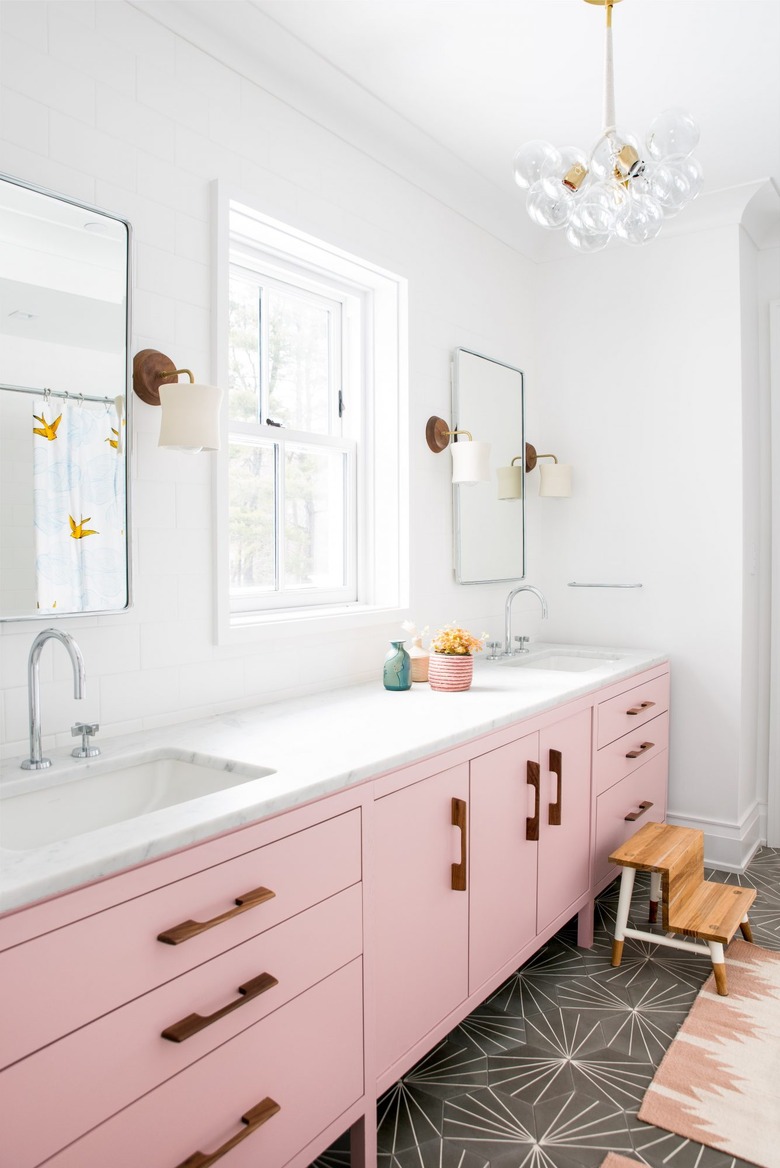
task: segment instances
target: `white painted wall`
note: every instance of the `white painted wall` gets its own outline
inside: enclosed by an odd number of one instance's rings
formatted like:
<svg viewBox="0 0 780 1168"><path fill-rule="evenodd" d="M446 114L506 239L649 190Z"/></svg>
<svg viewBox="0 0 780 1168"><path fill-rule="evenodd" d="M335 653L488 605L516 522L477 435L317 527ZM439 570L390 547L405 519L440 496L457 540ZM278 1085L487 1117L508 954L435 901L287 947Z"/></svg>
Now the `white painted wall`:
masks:
<svg viewBox="0 0 780 1168"><path fill-rule="evenodd" d="M574 464L575 497L566 501L536 499L535 512L544 537L531 548L531 575L549 596L552 638L668 648L673 664L670 811L678 821L706 828L710 854L731 863L743 846L738 825L751 791L739 781L750 731L742 725L743 675L756 646L743 647L743 556L745 492L742 481L743 411L739 233L737 227L721 227L686 236L662 237L642 251L612 249L586 259L576 256L541 267L536 329L542 380L537 407L541 445ZM577 590L566 587L571 581L642 582L642 590Z"/></svg>
<svg viewBox="0 0 780 1168"><path fill-rule="evenodd" d="M528 369L532 347L532 264L413 185L164 29L126 3L6 0L0 5L1 54L0 170L105 208L132 221L135 235L134 350L154 346L203 376L210 375L211 183L217 177L255 198L266 213L409 278L412 617L421 625L459 621L498 632L505 587L458 588L451 569L449 458L430 455L423 436L429 414L450 415L450 353L460 344ZM214 647L212 612L211 460L157 450L158 413L136 399L136 440L133 464L136 606L129 614L64 622L77 636L87 661L88 695L85 703L72 700L67 657L55 649L43 652L42 721L48 743L70 741L69 725L85 715L101 723L101 735L134 730L296 692L380 676L388 639L399 634L395 625L288 644L284 637L252 647ZM24 754L27 730L26 659L37 624L0 625L0 738L4 755Z"/></svg>
<svg viewBox="0 0 780 1168"><path fill-rule="evenodd" d="M422 435L428 414L449 414L449 355L460 344L525 369L528 438L575 465L575 496L562 500L528 499L529 576L549 597L551 617L543 629L533 597L516 600L515 631L559 639L666 648L674 663L670 809L680 821L705 826L712 857L737 864L758 836L752 808L767 798L760 737L767 718L760 630L768 606L767 515L753 513L766 491L766 298L778 284L763 253L754 257L735 224L661 237L645 250L619 248L534 266L412 184L122 2L6 0L0 5L2 169L130 218L136 237L133 350L155 346L195 370L211 370L209 183L218 177L253 195L265 212L409 278L412 617L422 625L457 620L499 633L505 587L458 588L452 579L450 490L446 462L429 454ZM136 606L130 614L66 622L85 650L89 679L87 703L73 703L65 654L44 654L43 714L47 740L67 741L69 724L85 714L101 722L104 734L149 727L249 702L378 675L391 627L307 642L304 653L281 638L260 648L214 647L212 613L211 462L156 450L157 415L137 401L134 463ZM35 625L0 625L0 738L6 755L23 754L26 734L25 662ZM569 580L643 582L642 591L571 590ZM757 542L759 576L749 576L752 542ZM757 316L760 362L751 354Z"/></svg>

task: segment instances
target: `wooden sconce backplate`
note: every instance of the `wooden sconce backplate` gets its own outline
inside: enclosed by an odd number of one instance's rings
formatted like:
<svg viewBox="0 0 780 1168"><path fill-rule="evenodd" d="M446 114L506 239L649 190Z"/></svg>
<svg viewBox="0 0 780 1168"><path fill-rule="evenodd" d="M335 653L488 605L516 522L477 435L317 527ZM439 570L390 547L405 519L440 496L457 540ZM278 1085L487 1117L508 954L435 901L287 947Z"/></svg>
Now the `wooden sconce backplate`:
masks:
<svg viewBox="0 0 780 1168"><path fill-rule="evenodd" d="M150 405L160 406L159 386L162 381L167 381L176 371L176 367L171 359L159 351L151 349L146 349L138 352L135 356L133 362L133 387L135 392L141 400Z"/></svg>

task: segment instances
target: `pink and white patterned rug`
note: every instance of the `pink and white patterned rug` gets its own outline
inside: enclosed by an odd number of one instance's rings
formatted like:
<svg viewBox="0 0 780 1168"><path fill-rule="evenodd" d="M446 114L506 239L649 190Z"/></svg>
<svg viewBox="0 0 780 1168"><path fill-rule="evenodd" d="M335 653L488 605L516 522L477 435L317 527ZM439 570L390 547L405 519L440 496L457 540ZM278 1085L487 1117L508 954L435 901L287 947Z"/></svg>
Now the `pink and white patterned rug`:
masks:
<svg viewBox="0 0 780 1168"><path fill-rule="evenodd" d="M637 1160L631 1159L611 1151L603 1161L600 1168L636 1168L639 1163Z"/></svg>
<svg viewBox="0 0 780 1168"><path fill-rule="evenodd" d="M718 997L712 974L702 988L691 1011L663 1059L639 1109L639 1119L765 1168L777 1168L780 1163L780 954L736 939L726 953L728 997Z"/></svg>

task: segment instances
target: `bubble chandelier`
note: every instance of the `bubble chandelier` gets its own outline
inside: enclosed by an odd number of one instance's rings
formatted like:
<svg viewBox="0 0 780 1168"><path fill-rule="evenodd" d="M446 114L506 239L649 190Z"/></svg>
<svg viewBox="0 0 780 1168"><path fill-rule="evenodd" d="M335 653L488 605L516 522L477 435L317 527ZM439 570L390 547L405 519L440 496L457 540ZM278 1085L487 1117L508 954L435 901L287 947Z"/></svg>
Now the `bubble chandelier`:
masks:
<svg viewBox="0 0 780 1168"><path fill-rule="evenodd" d="M692 155L700 137L695 119L681 109L670 109L655 117L645 138L644 157L638 138L616 127L612 35L612 7L621 0L585 0L606 8L606 36L603 131L589 155L575 146L557 148L547 141L532 140L520 148L514 158L514 178L519 187L528 190L526 208L532 220L541 227L564 230L569 245L581 252L601 251L615 237L634 245L642 245L657 236L665 218L676 215L699 194L703 184L702 165Z"/></svg>

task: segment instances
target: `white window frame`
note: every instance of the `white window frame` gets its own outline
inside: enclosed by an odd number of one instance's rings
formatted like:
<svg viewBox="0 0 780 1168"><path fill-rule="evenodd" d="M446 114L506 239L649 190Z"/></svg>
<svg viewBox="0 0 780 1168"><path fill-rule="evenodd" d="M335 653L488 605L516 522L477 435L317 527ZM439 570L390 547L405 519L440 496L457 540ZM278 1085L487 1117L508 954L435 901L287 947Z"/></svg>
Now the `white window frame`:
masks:
<svg viewBox="0 0 780 1168"><path fill-rule="evenodd" d="M230 208L247 217L253 247L263 251L265 272L285 283L284 271L296 267L296 280L309 281L313 290L343 286L349 328L354 328L354 305L359 302L362 325L363 368L352 373L344 368L346 410L360 419L356 442L355 509L357 532L353 598L321 597L319 604L294 607L269 603L260 610L231 612L228 525L229 482L228 433L242 433L242 423L229 423L227 393L222 408L222 444L216 459L215 490L216 641L222 645L300 634L347 630L403 619L408 613L409 566L407 280L266 215L256 208L256 200L215 182L215 268L213 319L214 383L228 385L228 295L231 249ZM270 439L284 443L301 438L292 431L252 425L255 436L266 430ZM363 385L348 384L350 376ZM351 437L341 439L347 449ZM363 409L357 410L359 392ZM274 258L280 269L274 273Z"/></svg>
<svg viewBox="0 0 780 1168"><path fill-rule="evenodd" d="M240 272L239 278L263 291L275 290L326 310L329 318L328 419L329 433L301 432L266 424L260 420L248 423L228 419L228 444L272 446L276 487L275 540L276 544L274 589L248 588L239 594L231 587L230 606L232 616L311 606L324 606L357 602L358 595L357 447L361 429L359 391L352 383L359 381L344 358L342 341L350 325L360 325L361 299L343 288L316 281L293 264L280 277L274 261L255 248L231 246L230 277ZM343 585L328 589L315 586L283 587L285 536L285 475L282 469L287 449L292 446L315 447L343 454L344 468L342 531L344 535ZM268 312L261 311L260 366L261 415L273 412L269 403L261 399L268 380ZM339 413L339 398L342 391L349 405L347 430Z"/></svg>

